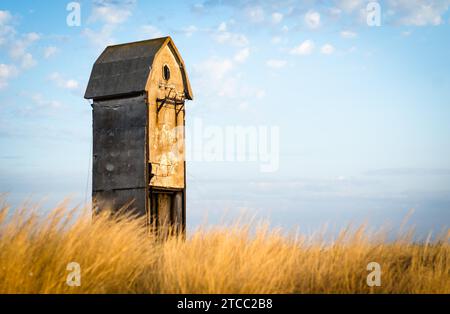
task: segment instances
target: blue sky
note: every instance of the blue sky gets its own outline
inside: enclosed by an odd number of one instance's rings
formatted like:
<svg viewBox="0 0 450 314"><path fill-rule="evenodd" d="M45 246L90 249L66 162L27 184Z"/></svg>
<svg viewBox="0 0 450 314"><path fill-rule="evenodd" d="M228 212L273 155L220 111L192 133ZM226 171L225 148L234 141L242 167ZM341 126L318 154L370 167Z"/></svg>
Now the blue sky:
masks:
<svg viewBox="0 0 450 314"><path fill-rule="evenodd" d="M160 1L81 1L81 26L69 27L66 22L68 1L3 1L0 5L0 192L8 192L7 199L14 207L28 199L50 205L70 196L73 204L83 204L90 194L91 107L83 97L92 64L106 45L170 35L181 52L188 69L195 99L187 104L187 127L200 118L205 125L276 126L280 131L279 170L269 173L261 173L256 162L188 162L188 223L190 227L198 225L206 215L211 222L219 220L225 212L232 216L242 211L271 219L274 225L312 230L326 223L339 227L351 221L366 221L375 226L387 222L397 225L410 210L415 209L411 220L421 233L448 227L450 219L450 34L450 1L415 1L393 0L380 1L381 25L373 28L366 23L366 0L314 1Z"/></svg>

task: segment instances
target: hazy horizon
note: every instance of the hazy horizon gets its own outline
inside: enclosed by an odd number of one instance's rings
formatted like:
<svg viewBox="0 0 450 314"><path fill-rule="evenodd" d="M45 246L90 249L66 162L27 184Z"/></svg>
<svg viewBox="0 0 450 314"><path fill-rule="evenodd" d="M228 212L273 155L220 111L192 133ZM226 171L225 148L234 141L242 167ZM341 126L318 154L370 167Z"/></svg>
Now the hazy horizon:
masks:
<svg viewBox="0 0 450 314"><path fill-rule="evenodd" d="M223 129L230 126L253 127L276 127L279 131L278 166L274 171L262 172L259 161L216 161L192 160L187 163L187 221L189 230L199 225L207 212L211 222L218 221L224 212L234 215L242 210L270 220L277 226L313 230L327 223L338 227L367 220L372 227L390 221L397 226L413 208L411 222L422 236L449 227L450 215L450 48L450 1L378 1L381 9L380 26L369 26L366 19L368 0L313 1L168 1L158 3L130 0L80 1L81 17L80 26L70 26L66 22L68 1L6 1L0 5L0 192L9 194L5 198L15 207L28 198L35 202L47 197L46 206L51 206L71 195L73 204L78 205L90 200L92 121L90 104L83 96L93 63L106 45L166 36L172 37L185 62L195 98L186 102L186 122L188 130L192 130L196 121L202 121L204 127ZM187 134L188 143L196 140L197 135Z"/></svg>

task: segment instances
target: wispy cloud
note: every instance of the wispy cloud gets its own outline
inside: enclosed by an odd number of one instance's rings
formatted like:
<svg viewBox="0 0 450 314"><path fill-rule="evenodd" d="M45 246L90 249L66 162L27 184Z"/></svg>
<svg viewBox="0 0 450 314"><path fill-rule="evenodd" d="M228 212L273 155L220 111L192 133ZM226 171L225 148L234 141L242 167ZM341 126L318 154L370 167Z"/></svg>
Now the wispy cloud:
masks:
<svg viewBox="0 0 450 314"><path fill-rule="evenodd" d="M245 61L249 57L250 53L250 49L247 47L240 50L235 54L234 59L236 62L241 63Z"/></svg>
<svg viewBox="0 0 450 314"><path fill-rule="evenodd" d="M326 22L333 23L339 23L343 25L356 24L365 24L367 14L366 7L369 0L345 0L321 1L317 0L307 1L288 1L268 0L264 1L254 0L238 0L234 1L207 1L202 4L196 5L194 10L201 14L206 14L213 7L227 6L232 9L234 13L233 17L238 19L242 22L258 23L263 26L272 27L278 23L281 16L273 14L283 14L283 20L290 19L295 23L301 20L308 28L315 29ZM382 9L383 19L386 23L395 24L419 26L434 25L439 25L445 23L445 16L450 6L450 0L386 0L384 1L379 1ZM261 23L266 21L270 19L272 23ZM317 9L320 8L320 14ZM321 20L323 15L324 21ZM267 12L275 12L271 14Z"/></svg>
<svg viewBox="0 0 450 314"><path fill-rule="evenodd" d="M321 22L321 17L319 12L313 10L309 10L305 15L304 19L307 26L308 27L312 29L318 28L320 26Z"/></svg>
<svg viewBox="0 0 450 314"><path fill-rule="evenodd" d="M49 46L44 49L44 56L47 60L48 59L55 55L59 52L59 48L58 48L55 46Z"/></svg>
<svg viewBox="0 0 450 314"><path fill-rule="evenodd" d="M285 65L286 67L287 62L286 60L274 59L270 59L266 61L266 65L271 68L275 69L279 69L284 67Z"/></svg>
<svg viewBox="0 0 450 314"><path fill-rule="evenodd" d="M233 46L239 46L237 47L247 46L249 42L246 36L242 34L238 33L235 33L228 30L228 26L226 22L225 22L220 23L220 24L215 32L213 32L213 39L217 42L221 44L229 44Z"/></svg>
<svg viewBox="0 0 450 314"><path fill-rule="evenodd" d="M8 83L10 79L16 76L17 76L18 72L17 68L13 65L9 64L0 64L0 89L2 89L8 86Z"/></svg>
<svg viewBox="0 0 450 314"><path fill-rule="evenodd" d="M195 25L189 25L189 26L182 28L181 32L182 32L188 37L190 37L199 30Z"/></svg>
<svg viewBox="0 0 450 314"><path fill-rule="evenodd" d="M0 10L0 46L7 54L10 59L9 63L0 63L0 89L7 87L10 79L19 75L23 71L29 69L37 64L37 62L34 57L29 51L29 49L34 43L40 39L40 35L34 32L20 34L13 25L13 15L8 11Z"/></svg>
<svg viewBox="0 0 450 314"><path fill-rule="evenodd" d="M357 36L356 32L351 31L347 30L344 30L340 32L340 36L343 38L347 39L351 39L357 37Z"/></svg>
<svg viewBox="0 0 450 314"><path fill-rule="evenodd" d="M105 24L120 24L125 22L132 14L132 9L135 4L135 1L127 0L128 1L105 0L98 0L94 2L93 9L88 21L91 22L95 22L99 21Z"/></svg>
<svg viewBox="0 0 450 314"><path fill-rule="evenodd" d="M336 8L347 13L351 13L359 10L363 8L367 2L368 1L362 0L339 0L335 1Z"/></svg>
<svg viewBox="0 0 450 314"><path fill-rule="evenodd" d="M330 55L334 53L335 49L333 45L329 44L326 44L321 47L321 53L326 55Z"/></svg>
<svg viewBox="0 0 450 314"><path fill-rule="evenodd" d="M90 28L85 28L83 32L84 36L95 46L102 47L115 43L114 33L117 29L117 26L127 21L132 16L132 12L136 3L134 0L126 0L122 1L114 0L98 0L94 2L91 14L88 19L89 24L101 23L102 25L97 31Z"/></svg>
<svg viewBox="0 0 450 314"><path fill-rule="evenodd" d="M99 48L103 48L106 46L111 45L116 43L116 39L113 37L114 29L115 31L115 26L110 24L106 24L102 26L100 30L96 31L89 28L84 29L82 33L88 40L92 45Z"/></svg>
<svg viewBox="0 0 450 314"><path fill-rule="evenodd" d="M12 19L12 14L8 11L6 11L0 10L0 46L6 42L11 35L12 37L15 33L15 29L10 23Z"/></svg>
<svg viewBox="0 0 450 314"><path fill-rule="evenodd" d="M32 94L31 97L32 100L37 106L47 108L51 108L56 109L61 107L62 105L62 103L56 100L49 100L45 99L43 95L39 93L34 93L36 94Z"/></svg>
<svg viewBox="0 0 450 314"><path fill-rule="evenodd" d="M404 25L424 26L429 25L439 25L444 23L443 15L447 12L450 6L450 0L437 0L439 1L431 0L388 0L387 3L392 17L396 23Z"/></svg>
<svg viewBox="0 0 450 314"><path fill-rule="evenodd" d="M383 169L377 169L368 171L364 174L372 176L428 176L443 175L447 176L450 175L450 169L444 168L385 168Z"/></svg>
<svg viewBox="0 0 450 314"><path fill-rule="evenodd" d="M15 116L30 117L44 117L53 116L58 113L60 109L64 107L64 105L61 101L57 100L52 97L48 97L44 92L32 92L27 90L25 91L20 91L19 94L21 99L26 99L26 101L21 101L20 105L13 104L8 107L7 114L11 114ZM10 126L9 128L16 130L17 126ZM17 131L13 131L14 133Z"/></svg>
<svg viewBox="0 0 450 314"><path fill-rule="evenodd" d="M146 25L141 26L141 37L147 39L151 38L155 38L162 37L163 35L163 34L157 27L153 25L148 24Z"/></svg>
<svg viewBox="0 0 450 314"><path fill-rule="evenodd" d="M230 104L235 105L238 110L247 110L255 99L259 99L264 96L264 91L255 87L251 86L241 78L238 65L244 61L248 56L250 52L246 47L236 53L232 58L221 58L216 56L210 57L203 61L194 65L194 69L192 79L200 93L197 99L206 103L211 103L212 105L227 104L229 107Z"/></svg>
<svg viewBox="0 0 450 314"><path fill-rule="evenodd" d="M294 55L307 55L311 54L314 50L315 46L314 42L310 40L306 40L302 42L302 43L295 47L290 50L290 53Z"/></svg>
<svg viewBox="0 0 450 314"><path fill-rule="evenodd" d="M26 50L33 44L33 43L40 39L40 35L36 33L32 32L33 33L28 33L23 35L19 38L17 38L10 43L9 53L12 59L18 62L22 68L27 69L33 67L38 63L34 59L32 54Z"/></svg>
<svg viewBox="0 0 450 314"><path fill-rule="evenodd" d="M80 90L80 84L77 80L73 79L69 79L64 77L58 72L54 72L49 75L48 79L52 82L58 87L73 92L79 92Z"/></svg>
<svg viewBox="0 0 450 314"><path fill-rule="evenodd" d="M273 14L272 12L271 18L273 23L276 24L280 23L283 19L284 15L282 13L278 12L274 12Z"/></svg>
<svg viewBox="0 0 450 314"><path fill-rule="evenodd" d="M245 10L248 18L251 22L256 23L263 22L265 18L265 14L264 9L260 6L250 6Z"/></svg>

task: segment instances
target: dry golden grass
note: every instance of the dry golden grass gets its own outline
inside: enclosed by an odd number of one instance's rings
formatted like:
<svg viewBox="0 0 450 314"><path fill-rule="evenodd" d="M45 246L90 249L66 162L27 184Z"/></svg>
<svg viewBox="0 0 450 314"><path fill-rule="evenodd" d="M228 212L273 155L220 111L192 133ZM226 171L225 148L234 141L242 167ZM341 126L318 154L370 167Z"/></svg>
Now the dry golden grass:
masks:
<svg viewBox="0 0 450 314"><path fill-rule="evenodd" d="M7 205L2 205L0 212L0 293L450 293L449 266L449 233L432 242L413 244L410 235L401 237L396 242L386 242L381 235L368 235L364 227L352 232L346 229L334 243L326 244L320 236L309 238L283 235L262 225L251 231L249 225L237 224L230 227L197 230L184 241L181 237L173 237L165 241L159 241L147 232L142 220L129 217L100 215L93 221L87 211L75 217L75 210L68 211L63 205L44 217L37 216L34 210L25 208L8 213ZM377 262L382 266L381 287L367 287L366 280L368 273L366 267L369 262ZM66 278L69 272L66 268L69 262L78 262L81 267L81 287L71 287L66 284Z"/></svg>

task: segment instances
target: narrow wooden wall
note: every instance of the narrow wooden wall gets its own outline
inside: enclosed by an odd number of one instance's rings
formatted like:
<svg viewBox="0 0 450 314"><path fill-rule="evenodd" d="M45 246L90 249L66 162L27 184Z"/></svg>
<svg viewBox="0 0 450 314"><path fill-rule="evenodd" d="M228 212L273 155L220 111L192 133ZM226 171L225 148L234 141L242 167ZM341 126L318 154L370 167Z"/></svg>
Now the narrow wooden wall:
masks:
<svg viewBox="0 0 450 314"><path fill-rule="evenodd" d="M185 155L184 136L183 132L184 128L184 108L176 106L169 102L161 106L158 111L158 103L157 99L172 98L181 98L183 94L184 88L183 79L179 64L169 45L167 45L159 52L154 61L151 74L147 83L149 110L149 161L152 165L152 172L153 176L150 182L150 186L172 188L184 189L184 163ZM170 70L170 79L166 81L163 77L163 68L166 64Z"/></svg>

